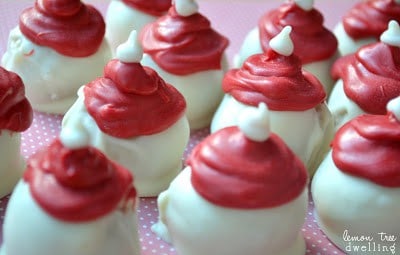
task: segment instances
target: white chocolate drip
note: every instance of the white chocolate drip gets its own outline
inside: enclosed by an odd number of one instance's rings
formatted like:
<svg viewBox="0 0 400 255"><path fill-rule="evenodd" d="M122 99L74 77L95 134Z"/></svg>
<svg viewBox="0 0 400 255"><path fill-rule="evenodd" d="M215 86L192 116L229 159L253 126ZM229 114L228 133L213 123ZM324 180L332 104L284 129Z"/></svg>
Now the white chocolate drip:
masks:
<svg viewBox="0 0 400 255"><path fill-rule="evenodd" d="M263 142L268 140L270 133L269 112L267 107L265 103L260 103L258 108L248 108L243 110L240 114L238 118L238 125L239 129L243 132L245 136L251 140L258 142Z"/></svg>
<svg viewBox="0 0 400 255"><path fill-rule="evenodd" d="M312 0L294 0L294 1L296 4L297 5L305 11L311 11L313 9L314 5L314 1Z"/></svg>
<svg viewBox="0 0 400 255"><path fill-rule="evenodd" d="M394 20L391 20L388 25L388 29L382 33L380 37L380 41L386 44L397 47L400 47L400 28L398 22Z"/></svg>
<svg viewBox="0 0 400 255"><path fill-rule="evenodd" d="M280 33L270 40L269 45L274 51L280 54L285 56L289 56L293 54L294 47L293 42L290 37L290 34L292 30L292 26L285 26Z"/></svg>
<svg viewBox="0 0 400 255"><path fill-rule="evenodd" d="M138 39L137 31L133 30L130 34L127 41L117 47L116 54L117 59L121 61L121 62L130 63L140 63L141 60L143 55L143 50L141 45Z"/></svg>
<svg viewBox="0 0 400 255"><path fill-rule="evenodd" d="M393 99L388 102L387 107L387 111L392 113L396 119L396 120L400 122L400 96L398 97Z"/></svg>
<svg viewBox="0 0 400 255"><path fill-rule="evenodd" d="M181 16L190 16L198 12L199 8L199 7L196 1L194 0L174 0L175 6L177 13Z"/></svg>

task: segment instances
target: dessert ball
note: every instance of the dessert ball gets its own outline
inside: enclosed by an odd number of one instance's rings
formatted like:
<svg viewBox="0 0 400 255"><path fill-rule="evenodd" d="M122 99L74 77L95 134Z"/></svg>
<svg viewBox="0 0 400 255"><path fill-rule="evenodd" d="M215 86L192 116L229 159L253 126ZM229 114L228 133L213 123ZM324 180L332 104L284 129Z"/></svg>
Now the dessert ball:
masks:
<svg viewBox="0 0 400 255"><path fill-rule="evenodd" d="M165 81L171 84L179 90L183 95L187 103L187 115L191 130L203 128L209 126L212 117L222 98L223 94L221 87L221 82L224 74L228 67L225 50L228 45L228 40L213 29L208 19L198 12L198 4L192 0L176 0L166 15L147 25L143 29L140 35L140 40L143 46L144 52L142 64L154 68Z"/></svg>
<svg viewBox="0 0 400 255"><path fill-rule="evenodd" d="M117 48L117 58L111 61L106 65L103 77L97 78L80 89L78 99L62 119L62 132L76 133L80 136L89 140L90 144L100 149L111 159L121 164L131 171L135 177L135 183L139 196L155 196L167 188L170 182L182 169L182 157L189 139L190 131L188 121L185 114L186 102L182 94L171 85L167 83L151 68L142 66L140 62L143 53L137 38L137 33L133 31L128 41Z"/></svg>
<svg viewBox="0 0 400 255"><path fill-rule="evenodd" d="M270 133L268 126L268 110L263 102L258 109L247 109L240 113L241 120L238 126L224 128L212 134L195 147L188 159L188 166L176 177L167 190L158 197L159 221L151 228L165 240L171 241L178 254L202 255L206 254L233 255L251 254L256 255L296 255L305 254L305 244L300 230L304 222L308 204L307 179L307 172L302 162L275 133Z"/></svg>
<svg viewBox="0 0 400 255"><path fill-rule="evenodd" d="M293 52L293 44L289 36L292 27L287 26L275 38L270 41L270 47L267 52L253 55L247 59L241 68L228 71L224 77L222 85L225 95L213 118L211 125L211 133L225 127L238 125L238 114L242 109L255 108L262 102L266 104L270 110L271 126L272 131L278 134L303 162L312 175L328 150L330 141L333 136L333 120L325 102L326 94L320 82L310 73L302 69L301 61Z"/></svg>
<svg viewBox="0 0 400 255"><path fill-rule="evenodd" d="M103 67L111 57L110 47L104 38L105 30L105 23L100 13L93 7L78 0L37 0L33 7L26 9L21 13L18 26L11 30L6 51L2 58L2 64L5 68L18 74L25 83L27 96L35 110L51 113L64 114L76 99L76 94L79 87L101 75Z"/></svg>
<svg viewBox="0 0 400 255"><path fill-rule="evenodd" d="M400 205L400 167L398 158L400 154L400 96L388 103L388 115L381 115L363 114L351 120L339 129L332 144L332 150L318 169L312 181L312 191L315 207L315 214L318 224L330 240L348 254L375 254L394 254L392 250L397 248L395 240L386 237L399 235L400 231L399 219Z"/></svg>
<svg viewBox="0 0 400 255"><path fill-rule="evenodd" d="M73 136L64 135L55 140L46 148L33 155L28 161L26 171L14 190L9 201L5 215L3 230L4 241L0 251L0 255L51 255L55 254L66 255L76 254L83 255L107 255L111 254L130 255L140 255L136 218L136 192L133 186L133 178L129 171L107 159L103 154L93 147L83 145L82 141Z"/></svg>
<svg viewBox="0 0 400 255"><path fill-rule="evenodd" d="M399 24L395 21L391 21L387 29L381 36L380 42L373 43L362 47L355 53L346 55L337 60L334 65L332 71L333 76L338 80L328 101L328 106L334 117L336 130L348 121L357 116L364 113L375 114L386 114L386 104L392 99L400 95L400 62L398 57L400 54L400 29Z"/></svg>
<svg viewBox="0 0 400 255"><path fill-rule="evenodd" d="M21 132L27 130L30 126L33 120L33 112L30 104L25 95L25 90L23 82L18 75L5 69L0 66L0 163L0 198L10 193L22 175L25 163L20 153L21 137Z"/></svg>
<svg viewBox="0 0 400 255"><path fill-rule="evenodd" d="M140 32L144 25L154 21L159 17L165 14L171 6L171 0L111 0L108 6L105 17L106 27L106 37L114 53L118 46L126 41L131 31L134 30Z"/></svg>
<svg viewBox="0 0 400 255"><path fill-rule="evenodd" d="M324 87L325 91L329 95L334 82L330 74L330 69L334 61L337 57L337 40L333 33L324 26L324 17L318 10L313 7L313 0L287 0L277 8L268 11L258 20L258 26L252 29L245 38L241 48L235 60L235 66L240 67L250 55L269 51L269 41L273 38L286 26L292 26L293 30L291 35L294 45L294 52L301 60L304 68L318 78Z"/></svg>
<svg viewBox="0 0 400 255"><path fill-rule="evenodd" d="M360 1L344 14L340 22L334 27L334 33L338 40L338 50L341 55L347 55L355 52L362 46L379 41L379 37L387 29L387 23L391 20L400 21L400 0L367 0L365 1Z"/></svg>

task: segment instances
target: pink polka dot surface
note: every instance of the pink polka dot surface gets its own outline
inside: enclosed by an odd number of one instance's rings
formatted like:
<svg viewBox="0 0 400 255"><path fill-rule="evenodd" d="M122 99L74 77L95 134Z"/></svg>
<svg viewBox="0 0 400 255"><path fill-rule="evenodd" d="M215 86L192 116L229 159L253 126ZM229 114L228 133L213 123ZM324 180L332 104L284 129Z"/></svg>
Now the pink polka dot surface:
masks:
<svg viewBox="0 0 400 255"><path fill-rule="evenodd" d="M174 248L170 244L166 243L154 234L151 230L151 226L157 222L158 216L157 202L156 198L140 198L138 213L138 221L142 255L173 255L177 254ZM37 150L44 146L48 145L50 141L57 137L60 131L62 116L35 112L34 115L34 120L30 128L22 134L21 152L25 160ZM311 199L309 203L309 208L305 223L302 229L302 233L307 245L307 250L306 254L314 255L321 254L343 254L340 250L330 243L318 227L313 215L314 206ZM184 153L184 159L188 156L193 148L203 139L209 134L209 129L208 128L192 132L190 141ZM0 227L2 225L9 196L0 198ZM0 244L2 241L2 231L0 231Z"/></svg>

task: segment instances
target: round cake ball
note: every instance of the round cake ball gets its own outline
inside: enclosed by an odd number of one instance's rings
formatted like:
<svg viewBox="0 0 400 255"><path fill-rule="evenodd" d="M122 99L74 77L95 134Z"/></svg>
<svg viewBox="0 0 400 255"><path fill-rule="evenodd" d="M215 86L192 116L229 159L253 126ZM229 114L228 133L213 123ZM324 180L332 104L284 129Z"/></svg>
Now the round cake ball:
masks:
<svg viewBox="0 0 400 255"><path fill-rule="evenodd" d="M140 32L143 27L147 24L154 21L159 17L165 14L171 6L171 0L111 0L108 6L105 18L106 26L106 37L110 45L113 52L113 54L118 46L126 41L131 31L134 30Z"/></svg>
<svg viewBox="0 0 400 255"><path fill-rule="evenodd" d="M51 255L55 254L66 255L76 254L83 255L107 255L111 254L130 255L139 255L140 251L137 228L136 203L136 191L133 185L133 178L129 171L107 159L103 154L93 147L88 146L78 147L70 147L64 144L64 140L68 144L74 139L67 136L56 139L47 147L34 154L28 161L26 171L14 190L9 201L5 215L3 229L3 243L0 251L0 255Z"/></svg>
<svg viewBox="0 0 400 255"><path fill-rule="evenodd" d="M395 240L392 239L400 233L400 226L398 222L400 207L400 163L398 159L400 154L400 96L389 103L387 115L379 115L365 114L352 119L339 129L332 144L332 150L318 169L312 181L312 191L315 207L315 214L318 224L331 241L348 254L393 254L393 249L397 249Z"/></svg>
<svg viewBox="0 0 400 255"><path fill-rule="evenodd" d="M326 94L320 82L310 73L302 69L301 61L293 52L294 47L290 37L291 27L287 26L277 36L270 41L270 47L267 52L253 55L247 59L241 68L228 71L224 77L222 85L225 95L213 118L211 125L211 133L225 127L238 125L238 114L242 109L255 108L262 102L266 104L270 110L272 131L278 134L293 151L305 164L311 175L322 160L329 147L330 140L333 136L333 120L325 102Z"/></svg>
<svg viewBox="0 0 400 255"><path fill-rule="evenodd" d="M142 64L154 68L165 81L171 84L179 90L183 95L187 103L187 115L191 130L208 127L211 121L212 117L222 98L223 94L221 87L221 82L224 74L228 67L225 50L228 45L228 40L213 29L209 20L198 12L198 6L196 2L192 0L176 0L166 15L147 25L143 29L140 35L140 40L143 46L144 52Z"/></svg>
<svg viewBox="0 0 400 255"><path fill-rule="evenodd" d="M167 188L170 182L182 170L182 157L189 139L190 131L188 121L185 114L186 106L185 100L181 93L165 81L151 68L142 66L140 62L143 53L134 30L125 44L120 45L117 49L117 58L112 60L106 65L103 77L97 78L80 89L78 99L65 115L62 121L62 132L74 133L83 139L88 139L90 144L104 152L108 157L124 166L132 172L135 177L135 183L139 196L155 196Z"/></svg>
<svg viewBox="0 0 400 255"><path fill-rule="evenodd" d="M337 60L334 65L332 71L333 76L338 80L328 101L328 106L334 117L336 130L348 121L355 117L364 113L375 114L386 114L386 105L392 99L400 95L400 61L398 56L400 55L400 29L399 24L395 21L390 21L388 28L381 36L380 42L373 43L362 47L355 53L346 55Z"/></svg>
<svg viewBox="0 0 400 255"><path fill-rule="evenodd" d="M24 82L27 96L35 110L51 113L64 114L76 99L76 94L79 87L100 75L104 66L111 57L111 50L104 37L105 31L105 23L100 13L93 7L78 0L37 0L32 8L28 8L21 13L19 20L19 25L10 32L7 49L2 58L2 64L5 68L18 74Z"/></svg>
<svg viewBox="0 0 400 255"><path fill-rule="evenodd" d="M387 24L390 20L400 21L400 0L367 0L365 1L360 1L344 14L341 20L334 29L334 33L338 40L338 50L341 55L347 55L355 52L364 45L379 41L380 35L386 30Z"/></svg>
<svg viewBox="0 0 400 255"><path fill-rule="evenodd" d="M241 48L235 59L235 67L240 67L251 55L269 51L270 46L269 41L277 35L285 27L290 25L293 29L291 35L294 45L294 52L301 60L305 69L313 74L319 79L328 95L330 92L334 83L330 74L330 69L334 61L337 57L337 40L332 32L324 26L324 20L323 16L314 6L313 0L288 0L275 9L269 10L259 19L257 27L252 29L245 38Z"/></svg>
<svg viewBox="0 0 400 255"><path fill-rule="evenodd" d="M176 177L167 190L158 197L159 221L151 229L167 241L171 241L178 254L205 255L203 254L236 255L250 254L255 255L305 255L305 243L300 231L306 215L308 199L307 182L308 178L306 169L302 163L276 134L270 132L269 127L268 112L265 104L261 104L258 109L248 109L241 113L241 120L239 126L229 127L212 134L195 147L188 159L188 166Z"/></svg>
<svg viewBox="0 0 400 255"><path fill-rule="evenodd" d="M0 163L0 198L10 193L20 178L21 178L24 167L24 161L20 154L21 136L20 132L27 130L30 126L33 120L33 112L30 104L25 95L25 90L23 82L18 75L5 69L0 66Z"/></svg>

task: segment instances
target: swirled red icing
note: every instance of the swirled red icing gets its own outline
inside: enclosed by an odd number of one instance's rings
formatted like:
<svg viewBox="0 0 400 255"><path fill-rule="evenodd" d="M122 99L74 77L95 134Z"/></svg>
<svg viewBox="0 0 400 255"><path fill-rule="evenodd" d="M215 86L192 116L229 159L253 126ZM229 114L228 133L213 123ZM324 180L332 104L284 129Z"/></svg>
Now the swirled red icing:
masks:
<svg viewBox="0 0 400 255"><path fill-rule="evenodd" d="M254 106L258 106L259 103L263 102L267 105L269 109L277 111L302 111L314 108L325 100L326 94L320 82L311 74L301 69L301 61L293 54L290 56L283 56L269 49L266 53L253 55L248 58L240 69L232 69L225 74L222 84L225 92L230 94L237 100L242 103Z"/></svg>
<svg viewBox="0 0 400 255"><path fill-rule="evenodd" d="M383 115L372 115L364 114L354 119L347 123L339 130L334 139L332 145L332 154L333 160L338 169L351 175L366 179L382 186L391 187L400 187L400 163L399 159L400 151L400 124L391 114Z"/></svg>
<svg viewBox="0 0 400 255"><path fill-rule="evenodd" d="M174 6L169 9L168 14L163 16L156 21L145 26L141 32L140 37L143 47L144 52L150 55L155 62L163 69L171 73L178 75L186 75L207 70L216 70L221 69L221 62L224 51L228 45L228 40L211 28L209 20L199 13L185 17L178 14Z"/></svg>
<svg viewBox="0 0 400 255"><path fill-rule="evenodd" d="M292 26L292 31L290 36L294 43L294 52L301 60L303 64L328 59L336 53L338 44L337 40L333 33L323 26L324 19L322 15L318 10L314 9L306 11L299 7L294 1L290 1L281 5L279 8L272 10L264 14L260 19L258 25L261 45L264 51L270 48L269 45L269 41L278 34L286 26Z"/></svg>
<svg viewBox="0 0 400 255"><path fill-rule="evenodd" d="M367 1L361 1L351 8L342 18L342 22L344 29L348 35L355 39L359 39L367 37L374 37L378 40L380 36L387 28L389 21L392 20L400 21L400 5L393 0L369 0Z"/></svg>
<svg viewBox="0 0 400 255"><path fill-rule="evenodd" d="M134 9L136 9L151 15L156 16L160 16L166 13L171 6L171 0L122 0L124 3Z"/></svg>
<svg viewBox="0 0 400 255"><path fill-rule="evenodd" d="M20 17L19 27L22 33L32 42L41 46L49 47L61 54L72 57L85 57L94 54L99 48L104 38L105 30L105 24L103 18L99 12L92 6L83 4L80 0L37 0L34 6L23 11Z"/></svg>
<svg viewBox="0 0 400 255"><path fill-rule="evenodd" d="M28 183L31 194L35 201L50 215L61 220L71 222L78 222L94 220L111 212L116 209L121 205L126 205L127 201L135 202L136 192L133 186L133 178L129 171L110 161L99 151L93 147L89 147L72 150L64 146L59 139L55 139L46 149L40 151L31 157L28 161L26 172L23 174L24 181Z"/></svg>
<svg viewBox="0 0 400 255"><path fill-rule="evenodd" d="M363 110L367 113L376 114L386 114L386 104L392 99L400 95L400 48L391 46L380 42L363 47L354 54L342 57L335 62L332 69L332 76L336 79L343 79L344 93Z"/></svg>
<svg viewBox="0 0 400 255"><path fill-rule="evenodd" d="M232 208L251 209L267 208L279 206L289 202L299 196L307 186L308 174L303 164L277 135L272 134L266 142L256 142L249 139L236 126L223 129L210 135L197 145L188 159L188 165L192 168L191 183L196 191L207 200L220 206Z"/></svg>
<svg viewBox="0 0 400 255"><path fill-rule="evenodd" d="M31 105L28 100L25 96L25 88L22 80L16 73L8 71L0 66L0 130L8 130L16 132L20 132L24 131L29 128L33 120L33 111Z"/></svg>
<svg viewBox="0 0 400 255"><path fill-rule="evenodd" d="M172 86L168 84L152 69L147 67L143 67L140 63L124 63L117 60L112 60L106 65L104 76L91 82L84 87L84 92L85 98L84 102L88 112L94 119L101 130L109 135L120 138L130 138L136 136L149 135L163 131L172 125L185 114L186 102L183 96Z"/></svg>

